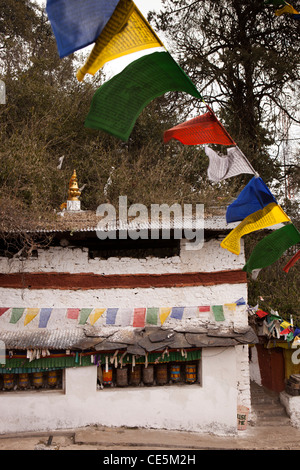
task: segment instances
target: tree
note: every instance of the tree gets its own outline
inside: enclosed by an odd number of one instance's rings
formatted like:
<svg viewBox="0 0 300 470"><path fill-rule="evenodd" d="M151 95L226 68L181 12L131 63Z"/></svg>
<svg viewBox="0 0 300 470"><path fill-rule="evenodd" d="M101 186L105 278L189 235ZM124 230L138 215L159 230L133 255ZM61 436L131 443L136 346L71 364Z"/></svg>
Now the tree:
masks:
<svg viewBox="0 0 300 470"><path fill-rule="evenodd" d="M158 14L152 13L149 18L164 35L171 51L198 88L207 103L216 107L229 132L249 159L256 170L267 182L278 176L278 171L282 169L282 162L277 161L270 147L275 144L279 123L278 118L279 110L283 111L290 121L300 123L296 116L297 104L296 95L299 85L300 63L299 21L293 20L290 15L275 16L272 7L265 5L262 0L177 0L162 0L164 10ZM186 101L181 104L183 109L197 106L196 102Z"/></svg>

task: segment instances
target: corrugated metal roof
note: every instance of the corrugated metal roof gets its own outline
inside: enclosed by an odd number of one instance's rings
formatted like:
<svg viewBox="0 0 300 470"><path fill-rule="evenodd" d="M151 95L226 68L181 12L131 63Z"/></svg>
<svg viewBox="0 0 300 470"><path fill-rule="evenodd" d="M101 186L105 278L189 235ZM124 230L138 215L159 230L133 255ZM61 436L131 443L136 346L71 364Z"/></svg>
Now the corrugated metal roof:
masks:
<svg viewBox="0 0 300 470"><path fill-rule="evenodd" d="M58 330L46 330L36 329L28 331L0 331L0 340L2 340L6 349L59 349L57 350L72 349L76 343L77 344L86 339L83 329L79 328L72 328L74 329Z"/></svg>
<svg viewBox="0 0 300 470"><path fill-rule="evenodd" d="M69 329L45 330L36 329L28 331L0 331L0 338L4 343L7 350L45 349L60 350L72 349L82 350L93 349L97 351L126 350L130 353L136 349L136 354L141 355L166 348L182 348L228 346L234 346L240 344L255 343L259 340L251 327L247 327L240 331L236 331L232 328L220 329L199 328L195 327L191 330L188 326L185 332L183 327L180 332L170 329L159 327L131 328L110 327L108 333L105 328L81 327Z"/></svg>

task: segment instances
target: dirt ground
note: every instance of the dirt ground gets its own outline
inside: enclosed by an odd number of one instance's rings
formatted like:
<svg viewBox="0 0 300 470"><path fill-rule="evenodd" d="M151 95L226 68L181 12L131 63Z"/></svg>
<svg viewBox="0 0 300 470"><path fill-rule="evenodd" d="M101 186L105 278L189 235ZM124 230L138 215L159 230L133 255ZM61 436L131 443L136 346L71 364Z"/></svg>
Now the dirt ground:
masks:
<svg viewBox="0 0 300 470"><path fill-rule="evenodd" d="M140 451L144 451L143 455L154 455L152 451L160 457L163 451L170 451L176 455L182 451L190 455L195 454L200 450L300 450L300 430L291 426L275 426L248 426L246 430L238 431L236 436L220 436L190 432L132 428L112 428L100 426L88 426L84 428L60 430L39 433L35 432L0 436L0 450L96 450L103 451L103 459L108 455L111 460L102 463L115 464L112 459L119 458L119 451L130 451L130 455L139 455ZM159 464L168 463L162 461L156 462L152 461L148 464ZM177 463L185 463L177 461Z"/></svg>

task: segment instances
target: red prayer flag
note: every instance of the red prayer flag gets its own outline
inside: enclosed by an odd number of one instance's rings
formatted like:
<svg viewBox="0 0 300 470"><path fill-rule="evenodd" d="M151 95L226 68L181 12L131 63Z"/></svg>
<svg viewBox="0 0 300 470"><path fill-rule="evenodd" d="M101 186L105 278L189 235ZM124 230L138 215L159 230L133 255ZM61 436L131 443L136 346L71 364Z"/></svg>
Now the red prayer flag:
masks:
<svg viewBox="0 0 300 470"><path fill-rule="evenodd" d="M180 124L164 132L164 143L168 142L172 139L176 139L185 145L199 145L213 143L227 146L236 144L219 121L209 106L207 106L209 112Z"/></svg>
<svg viewBox="0 0 300 470"><path fill-rule="evenodd" d="M300 259L300 249L290 260L283 269L286 273L288 273L290 268Z"/></svg>
<svg viewBox="0 0 300 470"><path fill-rule="evenodd" d="M268 313L264 312L264 311L260 309L256 311L256 314L261 318L262 318L268 315Z"/></svg>
<svg viewBox="0 0 300 470"><path fill-rule="evenodd" d="M145 326L145 322L146 308L135 308L134 311L133 327L143 327Z"/></svg>
<svg viewBox="0 0 300 470"><path fill-rule="evenodd" d="M210 306L200 306L198 307L199 311L200 312L210 312Z"/></svg>
<svg viewBox="0 0 300 470"><path fill-rule="evenodd" d="M9 311L9 308L0 308L0 316L4 314L8 309Z"/></svg>
<svg viewBox="0 0 300 470"><path fill-rule="evenodd" d="M67 311L67 318L70 319L78 319L80 309L72 308L68 308Z"/></svg>

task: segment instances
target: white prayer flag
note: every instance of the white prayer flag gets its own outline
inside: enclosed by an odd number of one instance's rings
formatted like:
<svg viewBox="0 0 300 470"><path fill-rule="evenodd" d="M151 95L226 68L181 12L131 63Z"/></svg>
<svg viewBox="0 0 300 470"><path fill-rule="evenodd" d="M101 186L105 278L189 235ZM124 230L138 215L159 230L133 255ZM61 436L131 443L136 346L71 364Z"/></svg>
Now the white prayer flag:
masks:
<svg viewBox="0 0 300 470"><path fill-rule="evenodd" d="M237 146L227 149L227 156L221 155L217 153L209 147L205 145L205 152L209 159L208 177L211 181L216 182L241 174L247 173L248 174L257 174L245 156Z"/></svg>

